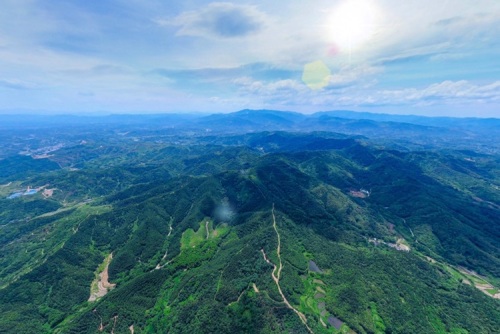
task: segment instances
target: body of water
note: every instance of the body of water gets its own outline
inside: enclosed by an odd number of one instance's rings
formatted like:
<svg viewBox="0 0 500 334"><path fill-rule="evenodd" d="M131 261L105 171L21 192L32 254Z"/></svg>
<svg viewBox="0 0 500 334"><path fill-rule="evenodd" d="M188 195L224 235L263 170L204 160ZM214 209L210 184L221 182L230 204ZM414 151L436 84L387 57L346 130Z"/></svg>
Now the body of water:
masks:
<svg viewBox="0 0 500 334"><path fill-rule="evenodd" d="M39 191L35 189L30 189L30 190L22 192L17 192L13 193L6 198L9 199L14 199L23 196L27 196L36 194Z"/></svg>

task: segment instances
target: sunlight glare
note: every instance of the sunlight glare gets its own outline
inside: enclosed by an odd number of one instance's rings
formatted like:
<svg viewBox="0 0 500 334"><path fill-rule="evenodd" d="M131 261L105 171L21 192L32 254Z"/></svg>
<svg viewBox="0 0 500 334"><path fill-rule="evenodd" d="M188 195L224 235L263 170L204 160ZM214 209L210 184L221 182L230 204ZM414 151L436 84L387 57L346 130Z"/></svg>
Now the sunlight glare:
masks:
<svg viewBox="0 0 500 334"><path fill-rule="evenodd" d="M378 19L378 11L372 0L347 0L334 10L328 24L328 33L332 41L337 45L340 50L349 52L358 48L364 44L373 36Z"/></svg>

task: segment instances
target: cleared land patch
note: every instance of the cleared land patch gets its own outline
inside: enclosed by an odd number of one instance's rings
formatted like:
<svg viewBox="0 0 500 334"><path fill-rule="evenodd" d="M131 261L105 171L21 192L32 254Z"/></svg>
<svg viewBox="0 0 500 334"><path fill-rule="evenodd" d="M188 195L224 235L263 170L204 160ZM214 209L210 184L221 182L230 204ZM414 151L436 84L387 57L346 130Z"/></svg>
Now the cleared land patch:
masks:
<svg viewBox="0 0 500 334"><path fill-rule="evenodd" d="M192 229L188 229L182 234L181 243L181 250L193 248L202 244L208 240L215 239L220 236L225 235L229 230L228 225L224 223L219 225L214 230L213 225L213 221L209 219L205 219L199 223L199 227L196 232Z"/></svg>
<svg viewBox="0 0 500 334"><path fill-rule="evenodd" d="M93 302L100 298L104 296L112 289L116 286L108 281L109 277L108 270L109 265L112 259L112 253L105 258L103 262L98 268L96 272L96 277L91 285L91 292L90 296L88 300L89 302Z"/></svg>
<svg viewBox="0 0 500 334"><path fill-rule="evenodd" d="M468 284L464 282L467 280L472 283L475 287L487 295L491 297L496 299L500 299L500 290L487 281L486 279L475 272L459 266L459 272L466 277L462 282Z"/></svg>
<svg viewBox="0 0 500 334"><path fill-rule="evenodd" d="M305 314L311 314L318 318L320 323L328 333L338 332L345 333L352 333L352 330L341 320L327 310L328 292L328 287L320 278L324 276L332 275L329 270L322 270L314 261L310 260L308 262L308 272L307 276L302 276L303 283L306 290L300 298L300 305L299 309Z"/></svg>

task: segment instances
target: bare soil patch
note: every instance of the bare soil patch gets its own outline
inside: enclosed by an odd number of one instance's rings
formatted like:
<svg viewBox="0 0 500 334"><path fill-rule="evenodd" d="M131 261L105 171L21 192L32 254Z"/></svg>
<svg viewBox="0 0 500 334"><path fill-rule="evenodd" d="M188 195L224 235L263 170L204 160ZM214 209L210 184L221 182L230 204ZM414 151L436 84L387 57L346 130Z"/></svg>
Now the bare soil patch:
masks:
<svg viewBox="0 0 500 334"><path fill-rule="evenodd" d="M316 284L326 285L325 284L322 280L317 279L313 279L313 283Z"/></svg>
<svg viewBox="0 0 500 334"><path fill-rule="evenodd" d="M42 194L44 198L48 198L52 197L55 190L57 189L53 188L55 189L49 189L45 188L42 193Z"/></svg>
<svg viewBox="0 0 500 334"><path fill-rule="evenodd" d="M358 198L366 198L367 196L368 195L360 191L356 191L352 190L348 193L352 196Z"/></svg>
<svg viewBox="0 0 500 334"><path fill-rule="evenodd" d="M316 293L314 296L315 299L321 299L325 297L325 295L321 293Z"/></svg>
<svg viewBox="0 0 500 334"><path fill-rule="evenodd" d="M487 295L495 299L500 299L500 290L498 290L491 284L487 281L486 282L486 278L480 275L475 272L462 267L459 267L459 271L463 274L464 274L476 277L479 280L481 280L481 283L472 280L468 280L464 279L462 282L465 284L467 284L471 285L471 283L478 289ZM494 294L490 293L492 290L497 292Z"/></svg>
<svg viewBox="0 0 500 334"><path fill-rule="evenodd" d="M106 295L109 290L113 289L116 285L111 283L108 281L109 277L108 270L109 265L112 259L112 252L105 260L105 266L101 273L99 273L98 278L92 282L91 290L91 294L88 301L92 302ZM95 288L97 284L97 289Z"/></svg>

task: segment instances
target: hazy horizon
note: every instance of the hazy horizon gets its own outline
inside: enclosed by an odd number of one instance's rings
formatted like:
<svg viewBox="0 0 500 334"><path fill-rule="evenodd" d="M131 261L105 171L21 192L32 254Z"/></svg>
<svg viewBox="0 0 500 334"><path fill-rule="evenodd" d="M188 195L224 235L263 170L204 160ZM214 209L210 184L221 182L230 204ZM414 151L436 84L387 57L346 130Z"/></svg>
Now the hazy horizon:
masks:
<svg viewBox="0 0 500 334"><path fill-rule="evenodd" d="M467 117L499 117L500 85L500 68L498 62L500 35L495 32L500 24L500 3L487 0L442 1L348 0L271 3L263 1L243 2L198 1L167 3L158 0L138 1L113 0L104 2L74 1L41 2L7 0L0 14L0 113L94 114L99 113L124 114L153 113L226 113L244 109L288 110L308 114L323 110L343 110L404 115Z"/></svg>
<svg viewBox="0 0 500 334"><path fill-rule="evenodd" d="M409 113L405 114L401 113L390 113L361 110L349 110L345 109L339 110L321 110L309 112L305 112L289 110L269 109L241 109L239 110L215 112L217 111L180 111L136 112L132 111L128 112L118 112L120 111L110 112L102 111L88 112L84 111L80 112L72 112L36 110L29 111L29 110L13 112L6 112L0 111L0 116L59 116L92 117L121 116L151 116L172 115L201 116L199 117L221 114L232 114L247 110L255 112L265 111L291 113L298 113L307 116L322 113L338 113L346 112L360 114L360 120L363 114L380 115L399 117L414 117L437 118L459 118L496 119L500 119L500 116L473 116L463 115L459 116L447 115L442 115L438 114L434 115L425 115L413 113ZM337 117L342 118L342 116Z"/></svg>

